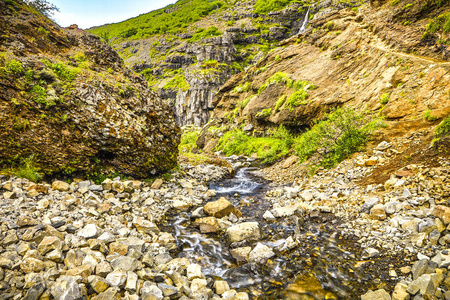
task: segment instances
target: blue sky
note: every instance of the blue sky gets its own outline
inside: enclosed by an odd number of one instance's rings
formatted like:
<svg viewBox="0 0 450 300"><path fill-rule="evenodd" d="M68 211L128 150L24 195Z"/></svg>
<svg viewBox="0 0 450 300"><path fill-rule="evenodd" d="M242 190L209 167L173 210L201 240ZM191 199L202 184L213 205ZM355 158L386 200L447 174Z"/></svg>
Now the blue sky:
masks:
<svg viewBox="0 0 450 300"><path fill-rule="evenodd" d="M71 0L48 0L60 9L60 12L55 14L52 18L61 26L66 27L72 24L77 24L81 28L87 28L98 25L102 25L108 23L113 23L122 21L156 9L161 8L176 2L176 0L97 0L79 0L75 1Z"/></svg>

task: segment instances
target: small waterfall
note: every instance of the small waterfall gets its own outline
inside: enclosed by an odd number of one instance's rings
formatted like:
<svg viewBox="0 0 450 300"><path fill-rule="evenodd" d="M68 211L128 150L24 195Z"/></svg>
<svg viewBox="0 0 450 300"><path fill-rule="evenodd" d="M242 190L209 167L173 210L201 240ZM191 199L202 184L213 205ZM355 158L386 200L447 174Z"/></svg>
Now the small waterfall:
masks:
<svg viewBox="0 0 450 300"><path fill-rule="evenodd" d="M262 186L256 182L251 178L247 177L247 172L252 170L256 170L256 168L240 168L234 179L230 180L229 184L223 186L219 186L215 187L217 191L217 193L222 194L230 194L237 193L241 194L246 195L252 194L257 188Z"/></svg>
<svg viewBox="0 0 450 300"><path fill-rule="evenodd" d="M304 19L303 23L299 30L298 34L299 34L303 33L306 29L308 22L309 18L309 14L310 8L308 8L307 12Z"/></svg>

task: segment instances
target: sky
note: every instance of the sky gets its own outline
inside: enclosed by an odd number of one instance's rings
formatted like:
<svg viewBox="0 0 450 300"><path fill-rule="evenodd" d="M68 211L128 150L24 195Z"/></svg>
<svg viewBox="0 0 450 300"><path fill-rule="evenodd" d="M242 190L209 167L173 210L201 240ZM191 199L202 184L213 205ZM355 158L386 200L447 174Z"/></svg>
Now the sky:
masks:
<svg viewBox="0 0 450 300"><path fill-rule="evenodd" d="M53 18L60 26L65 27L75 24L84 29L94 26L101 25L108 23L116 23L166 6L175 3L177 0L89 0L49 0L49 2L58 7L60 11L54 14Z"/></svg>

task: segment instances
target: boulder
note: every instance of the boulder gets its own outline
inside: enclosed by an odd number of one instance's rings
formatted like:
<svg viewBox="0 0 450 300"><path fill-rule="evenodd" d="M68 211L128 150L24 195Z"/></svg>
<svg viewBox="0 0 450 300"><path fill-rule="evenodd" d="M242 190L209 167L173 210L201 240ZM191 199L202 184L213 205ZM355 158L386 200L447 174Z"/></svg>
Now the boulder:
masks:
<svg viewBox="0 0 450 300"><path fill-rule="evenodd" d="M246 240L255 241L261 239L262 235L261 231L257 222L245 222L240 224L239 224L229 227L226 232L227 237L229 242L231 243L236 242L240 242Z"/></svg>
<svg viewBox="0 0 450 300"><path fill-rule="evenodd" d="M383 289L381 289L374 291L370 291L361 296L361 300L391 300L391 296Z"/></svg>
<svg viewBox="0 0 450 300"><path fill-rule="evenodd" d="M216 218L221 218L225 216L227 216L232 213L239 218L242 217L242 213L230 202L223 197L222 196L219 200L211 202L209 202L203 207L204 211L207 215L212 216Z"/></svg>

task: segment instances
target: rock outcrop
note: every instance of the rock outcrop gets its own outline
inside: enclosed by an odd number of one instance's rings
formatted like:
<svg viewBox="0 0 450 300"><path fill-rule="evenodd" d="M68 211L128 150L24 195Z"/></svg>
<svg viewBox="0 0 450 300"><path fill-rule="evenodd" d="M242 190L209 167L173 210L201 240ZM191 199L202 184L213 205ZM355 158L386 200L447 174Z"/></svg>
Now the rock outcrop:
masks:
<svg viewBox="0 0 450 300"><path fill-rule="evenodd" d="M66 173L89 174L103 172L118 172L137 177L144 177L165 171L175 166L180 132L173 115L172 109L153 92L149 90L143 77L125 68L122 60L116 52L97 37L80 30L63 29L42 16L37 14L20 1L0 1L0 40L0 85L2 92L0 96L0 162L3 168L17 165L26 160L31 160L44 174Z"/></svg>

